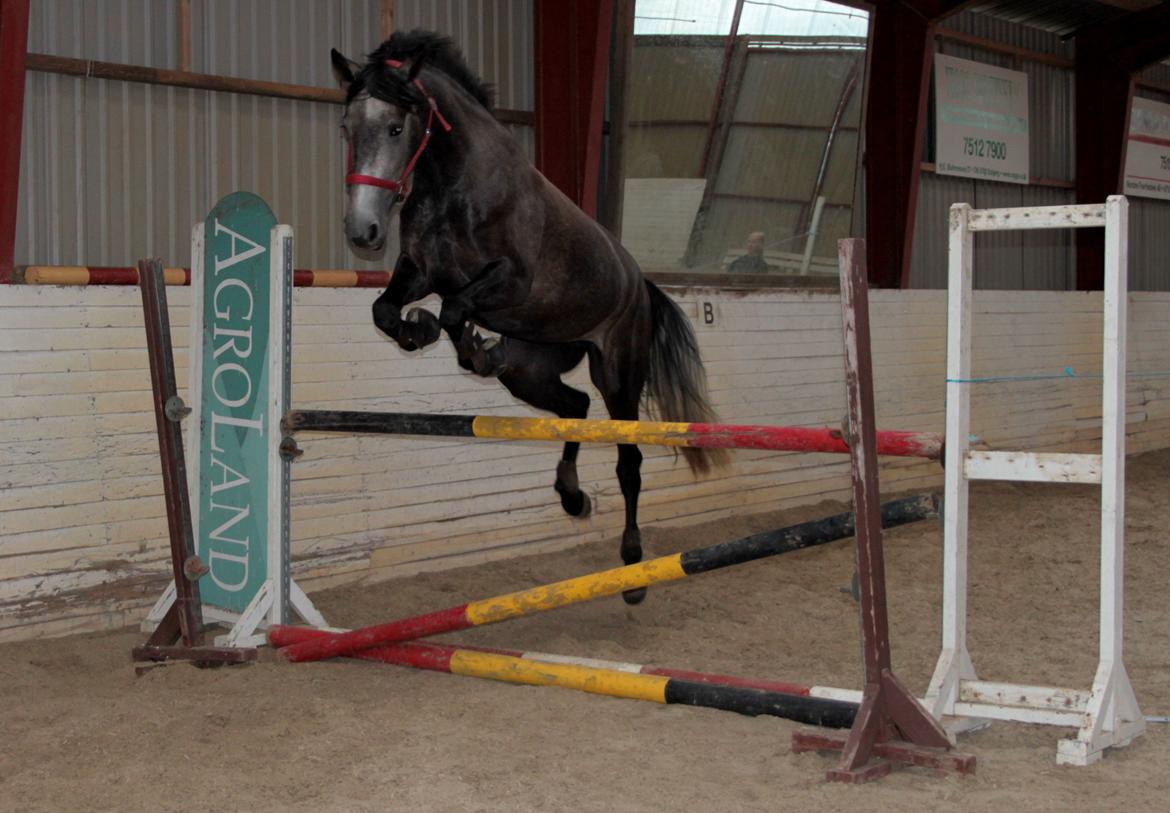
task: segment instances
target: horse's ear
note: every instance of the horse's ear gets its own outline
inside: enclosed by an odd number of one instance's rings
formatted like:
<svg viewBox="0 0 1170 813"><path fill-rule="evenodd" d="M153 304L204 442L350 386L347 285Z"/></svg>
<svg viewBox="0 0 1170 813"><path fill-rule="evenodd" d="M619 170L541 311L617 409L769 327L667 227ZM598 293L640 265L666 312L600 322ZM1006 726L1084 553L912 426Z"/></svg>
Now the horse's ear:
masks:
<svg viewBox="0 0 1170 813"><path fill-rule="evenodd" d="M335 49L331 49L331 61L335 77L342 87L346 88L355 81L355 70L360 70L360 65L348 59Z"/></svg>

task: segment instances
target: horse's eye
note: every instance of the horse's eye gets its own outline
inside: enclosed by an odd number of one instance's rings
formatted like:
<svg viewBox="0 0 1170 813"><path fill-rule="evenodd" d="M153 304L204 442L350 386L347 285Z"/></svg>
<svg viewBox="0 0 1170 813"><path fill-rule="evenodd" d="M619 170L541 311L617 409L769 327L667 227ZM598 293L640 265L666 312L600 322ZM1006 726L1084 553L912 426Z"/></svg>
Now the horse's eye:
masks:
<svg viewBox="0 0 1170 813"><path fill-rule="evenodd" d="M403 127L400 125L391 125L389 129L389 135L393 137L399 136L403 131Z"/></svg>

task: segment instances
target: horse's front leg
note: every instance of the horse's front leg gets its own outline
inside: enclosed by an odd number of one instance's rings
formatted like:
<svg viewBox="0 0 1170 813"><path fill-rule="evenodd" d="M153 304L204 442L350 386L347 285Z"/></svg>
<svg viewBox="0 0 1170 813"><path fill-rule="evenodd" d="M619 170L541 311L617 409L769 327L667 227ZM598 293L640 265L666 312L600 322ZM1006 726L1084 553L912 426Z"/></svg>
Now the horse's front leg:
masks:
<svg viewBox="0 0 1170 813"><path fill-rule="evenodd" d="M434 316L421 308L413 308L403 320L401 313L404 304L421 299L433 292L429 279L407 255L400 254L388 286L372 306L373 321L381 331L392 338L405 350L415 350L434 342L440 334L440 326Z"/></svg>
<svg viewBox="0 0 1170 813"><path fill-rule="evenodd" d="M473 372L478 372L474 359L483 353L482 348L485 342L471 323L466 321L460 324L449 327L441 328L446 332L456 351L457 361L462 369Z"/></svg>
<svg viewBox="0 0 1170 813"><path fill-rule="evenodd" d="M473 319L475 315L520 305L526 300L533 282L532 275L518 266L508 257L491 260L456 293L444 298L439 318L442 327L452 327Z"/></svg>
<svg viewBox="0 0 1170 813"><path fill-rule="evenodd" d="M532 286L532 276L519 268L507 257L490 261L457 293L444 299L439 318L440 325L450 332L467 323L476 315L523 304ZM484 377L498 376L507 370L506 351L501 339L490 338L482 342L476 334L474 346L465 348L470 351L471 370ZM463 355L462 350L460 354L462 365Z"/></svg>

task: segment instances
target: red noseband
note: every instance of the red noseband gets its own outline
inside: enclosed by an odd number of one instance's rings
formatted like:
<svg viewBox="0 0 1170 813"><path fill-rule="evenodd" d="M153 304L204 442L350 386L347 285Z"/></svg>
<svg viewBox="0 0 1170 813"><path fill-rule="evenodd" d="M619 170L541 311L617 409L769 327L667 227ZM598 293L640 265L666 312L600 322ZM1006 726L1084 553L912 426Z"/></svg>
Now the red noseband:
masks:
<svg viewBox="0 0 1170 813"><path fill-rule="evenodd" d="M404 193L409 177L431 138L433 121L437 118L446 133L453 129L438 109L435 98L426 92L420 81L416 78L413 83L426 99L429 109L423 136L417 149L397 180L386 179L375 176L353 173L352 145L349 146L347 153L347 173L345 177L346 185L368 185ZM399 60L386 60L386 64L393 68L400 68L402 64Z"/></svg>

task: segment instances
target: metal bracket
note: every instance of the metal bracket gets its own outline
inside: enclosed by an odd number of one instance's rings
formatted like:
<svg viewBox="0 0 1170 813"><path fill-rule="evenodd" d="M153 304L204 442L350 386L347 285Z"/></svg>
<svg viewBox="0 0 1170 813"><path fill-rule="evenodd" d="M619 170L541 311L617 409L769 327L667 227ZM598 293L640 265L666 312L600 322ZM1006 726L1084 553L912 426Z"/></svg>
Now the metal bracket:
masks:
<svg viewBox="0 0 1170 813"><path fill-rule="evenodd" d="M282 459L292 462L304 454L303 450L299 448L294 437L286 435L281 440L279 447L279 453Z"/></svg>
<svg viewBox="0 0 1170 813"><path fill-rule="evenodd" d="M171 395L165 402L164 412L167 419L172 422L178 423L191 414L192 408L188 407L180 396L176 395Z"/></svg>
<svg viewBox="0 0 1170 813"><path fill-rule="evenodd" d="M195 581L205 575L209 572L209 567L202 561L198 555L192 555L185 560L183 567L184 574L189 581Z"/></svg>

